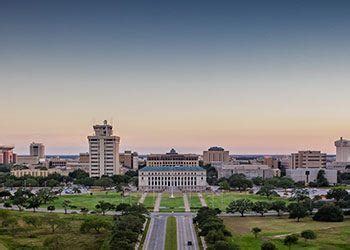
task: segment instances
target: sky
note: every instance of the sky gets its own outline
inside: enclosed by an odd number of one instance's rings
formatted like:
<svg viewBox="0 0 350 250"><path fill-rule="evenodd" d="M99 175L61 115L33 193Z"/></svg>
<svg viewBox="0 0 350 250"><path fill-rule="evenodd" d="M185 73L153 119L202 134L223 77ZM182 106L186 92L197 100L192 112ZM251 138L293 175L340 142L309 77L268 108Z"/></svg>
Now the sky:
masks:
<svg viewBox="0 0 350 250"><path fill-rule="evenodd" d="M110 1L31 1L1 0L0 8L0 144L16 145L15 152L26 154L31 141L44 142L48 154L75 154L88 151L87 135L92 134L92 125L107 119L114 125L115 133L121 137L121 150L129 149L142 153L165 152L174 147L177 151L199 153L211 146L222 146L234 154L288 154L294 151L308 149L334 153L334 141L341 136L350 139L350 1L297 0L287 1L208 1L166 1L139 0Z"/></svg>

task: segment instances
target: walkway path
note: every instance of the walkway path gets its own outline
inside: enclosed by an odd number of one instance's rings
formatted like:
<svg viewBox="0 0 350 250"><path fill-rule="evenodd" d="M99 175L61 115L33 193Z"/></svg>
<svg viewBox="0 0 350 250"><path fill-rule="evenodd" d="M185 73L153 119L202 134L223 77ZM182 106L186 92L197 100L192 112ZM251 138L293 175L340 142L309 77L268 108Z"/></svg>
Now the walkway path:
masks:
<svg viewBox="0 0 350 250"><path fill-rule="evenodd" d="M143 192L139 200L139 204L143 204L145 199L146 198L148 193L144 192L144 194Z"/></svg>
<svg viewBox="0 0 350 250"><path fill-rule="evenodd" d="M161 201L162 193L158 193L155 203L154 208L154 212L159 212L159 209Z"/></svg>
<svg viewBox="0 0 350 250"><path fill-rule="evenodd" d="M200 200L202 207L207 207L207 204L204 198L203 197L202 193L198 193L198 196Z"/></svg>
<svg viewBox="0 0 350 250"><path fill-rule="evenodd" d="M183 193L183 198L184 202L185 212L190 212L191 210L190 211L190 206L188 198L187 193Z"/></svg>

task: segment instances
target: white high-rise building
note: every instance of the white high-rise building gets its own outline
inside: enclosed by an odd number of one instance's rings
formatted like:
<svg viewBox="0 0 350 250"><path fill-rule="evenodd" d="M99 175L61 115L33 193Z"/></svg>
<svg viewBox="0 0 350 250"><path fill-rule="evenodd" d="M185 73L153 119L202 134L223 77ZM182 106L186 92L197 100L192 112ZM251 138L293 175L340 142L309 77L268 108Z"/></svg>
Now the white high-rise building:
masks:
<svg viewBox="0 0 350 250"><path fill-rule="evenodd" d="M350 162L350 140L346 140L341 137L340 140L335 141L336 151L336 162L340 162L338 163L345 162Z"/></svg>
<svg viewBox="0 0 350 250"><path fill-rule="evenodd" d="M102 125L94 125L93 127L95 135L91 136L88 136L89 146L90 164L89 171L90 177L100 177L104 175L113 176L111 175L120 174L119 149L120 137L113 135L112 126L108 124L106 119Z"/></svg>
<svg viewBox="0 0 350 250"><path fill-rule="evenodd" d="M46 158L45 157L45 148L44 144L40 143L36 143L34 142L30 144L30 156L37 157L40 159Z"/></svg>

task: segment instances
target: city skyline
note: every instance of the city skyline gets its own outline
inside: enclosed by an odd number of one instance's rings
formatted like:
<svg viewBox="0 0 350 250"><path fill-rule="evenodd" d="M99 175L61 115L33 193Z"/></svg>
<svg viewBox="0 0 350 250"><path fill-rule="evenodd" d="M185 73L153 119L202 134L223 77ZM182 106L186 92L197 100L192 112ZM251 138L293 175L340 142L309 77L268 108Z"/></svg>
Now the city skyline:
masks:
<svg viewBox="0 0 350 250"><path fill-rule="evenodd" d="M121 137L121 151L128 149L142 153L166 152L173 147L180 152L200 153L211 146L220 145L234 154L288 154L301 150L320 150L326 153L335 153L334 141L341 137L350 138L349 98L350 34L350 2L337 0L337 5L328 1L290 2L269 1L244 3L235 1L222 1L219 5L209 1L194 2L184 1L168 2L149 1L136 4L126 1L107 2L98 5L93 2L65 1L50 4L44 1L28 2L3 1L0 5L0 103L1 107L0 144L16 145L15 152L26 154L32 141L45 143L47 154L75 154L88 151L87 135L92 134L92 125L105 119L113 121L116 135Z"/></svg>

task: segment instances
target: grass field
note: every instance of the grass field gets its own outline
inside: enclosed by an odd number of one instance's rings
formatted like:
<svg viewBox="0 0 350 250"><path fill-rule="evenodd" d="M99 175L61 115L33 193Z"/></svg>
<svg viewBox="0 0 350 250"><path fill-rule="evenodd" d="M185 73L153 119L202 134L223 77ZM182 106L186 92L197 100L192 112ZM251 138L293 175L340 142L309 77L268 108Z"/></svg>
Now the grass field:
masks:
<svg viewBox="0 0 350 250"><path fill-rule="evenodd" d="M172 212L170 211L179 212L183 212L185 211L184 207L183 196L182 194L174 194L174 198L170 198L170 194L168 193L163 193L160 205L160 212Z"/></svg>
<svg viewBox="0 0 350 250"><path fill-rule="evenodd" d="M155 201L157 197L157 193L148 193L148 194L145 199L143 205L144 203L144 205L148 210L152 211L154 207Z"/></svg>
<svg viewBox="0 0 350 250"><path fill-rule="evenodd" d="M317 235L317 239L308 241L307 243L300 237L298 244L292 246L292 249L303 249L307 250L320 249L325 250L346 249L350 249L350 218L348 218L343 222L338 223L324 222L318 222L314 221L310 218L305 218L299 223L286 217L235 217L222 217L226 226L233 234L232 240L242 248L240 249L259 249L264 240L270 240L274 242L279 250L288 249L282 242L284 238L287 234L296 233L300 235L301 231L309 229L315 231ZM250 231L254 227L258 227L263 229L257 240Z"/></svg>
<svg viewBox="0 0 350 250"><path fill-rule="evenodd" d="M56 214L70 225L63 230L58 229L53 233L45 223L39 227L28 226L23 220L24 216L29 216L45 218L49 214L45 213L39 213L10 211L10 216L16 217L18 221L18 224L11 233L2 228L0 230L0 249L49 249L43 247L44 241L49 238L59 239L59 241L64 245L54 249L58 249L100 249L100 248L107 236L108 232L102 230L99 235L93 232L85 234L79 233L80 226L84 219L90 217L95 219L96 215L65 214ZM111 216L105 216L103 219L112 223L113 219Z"/></svg>
<svg viewBox="0 0 350 250"><path fill-rule="evenodd" d="M191 210L197 210L203 206L201 204L197 193L188 193L188 199L190 204Z"/></svg>
<svg viewBox="0 0 350 250"><path fill-rule="evenodd" d="M177 233L176 218L174 217L169 217L167 218L166 229L165 248L165 250L177 250Z"/></svg>
<svg viewBox="0 0 350 250"><path fill-rule="evenodd" d="M74 205L78 208L85 207L90 210L94 210L96 205L100 201L105 201L117 205L121 203L137 203L141 195L138 193L132 193L126 197L122 197L120 193L113 192L109 191L110 192L96 192L92 194L94 195L86 194L72 195L68 195L60 196L52 202L50 204L54 205L56 209L59 208L63 208L62 203L66 200L71 201L70 205ZM42 207L47 207L48 205L42 205Z"/></svg>
<svg viewBox="0 0 350 250"><path fill-rule="evenodd" d="M255 201L264 201L273 202L271 201L282 199L282 198L277 197L273 197L269 199L264 196L257 195L253 194L250 194L246 192L226 192L219 194L219 195L211 193L203 193L203 195L206 201L208 206L212 208L219 208L223 211L225 211L229 203L234 200L246 198L249 199L254 202Z"/></svg>

